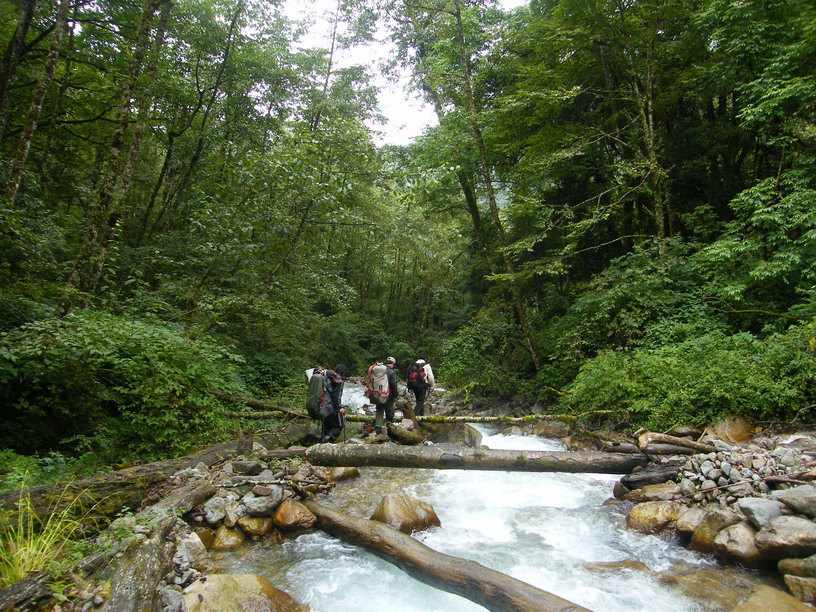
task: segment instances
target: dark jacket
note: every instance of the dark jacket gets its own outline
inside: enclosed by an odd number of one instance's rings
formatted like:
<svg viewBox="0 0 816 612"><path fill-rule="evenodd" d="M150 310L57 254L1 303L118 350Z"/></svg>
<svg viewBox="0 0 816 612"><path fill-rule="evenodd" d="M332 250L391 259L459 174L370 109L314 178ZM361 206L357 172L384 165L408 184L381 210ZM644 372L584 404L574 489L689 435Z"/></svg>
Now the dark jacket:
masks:
<svg viewBox="0 0 816 612"><path fill-rule="evenodd" d="M388 401L392 400L396 398L398 394L398 390L397 375L395 369L392 367L387 367L387 377L389 385L389 390Z"/></svg>
<svg viewBox="0 0 816 612"><path fill-rule="evenodd" d="M325 370L325 374L327 381L326 385L329 392L334 412L336 412L341 408L341 404L344 385L343 379L332 370Z"/></svg>

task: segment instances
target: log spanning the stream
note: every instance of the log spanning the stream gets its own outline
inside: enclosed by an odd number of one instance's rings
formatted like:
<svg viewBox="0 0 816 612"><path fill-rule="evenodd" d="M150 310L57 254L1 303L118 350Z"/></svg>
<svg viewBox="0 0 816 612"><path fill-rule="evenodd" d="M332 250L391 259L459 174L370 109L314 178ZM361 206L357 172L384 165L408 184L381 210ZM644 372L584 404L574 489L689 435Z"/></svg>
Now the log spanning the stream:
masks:
<svg viewBox="0 0 816 612"><path fill-rule="evenodd" d="M590 611L556 595L486 567L474 561L448 555L434 550L410 536L379 522L355 517L326 507L312 501L305 501L305 505L318 518L318 526L329 534L364 548L383 559L396 565L412 577L431 586L466 598L494 611L509 612L569 612Z"/></svg>
<svg viewBox="0 0 816 612"><path fill-rule="evenodd" d="M577 417L569 415L526 415L521 417L499 416L460 416L438 415L415 416L418 423L497 423L511 425L521 425L539 422L545 420L550 420L568 422L574 421ZM279 417L278 411L288 414L294 414L287 411L277 409L273 411L230 412L226 414L231 418L253 420L259 420ZM374 423L375 415L347 414L344 419L348 422ZM403 417L395 417L394 422L400 422ZM311 418L306 415L296 415L301 418Z"/></svg>
<svg viewBox="0 0 816 612"><path fill-rule="evenodd" d="M302 456L313 465L348 467L370 466L408 468L485 470L504 471L629 474L635 467L648 465L648 458L642 455L595 452L537 451L499 450L463 447L374 445L317 444L302 451Z"/></svg>

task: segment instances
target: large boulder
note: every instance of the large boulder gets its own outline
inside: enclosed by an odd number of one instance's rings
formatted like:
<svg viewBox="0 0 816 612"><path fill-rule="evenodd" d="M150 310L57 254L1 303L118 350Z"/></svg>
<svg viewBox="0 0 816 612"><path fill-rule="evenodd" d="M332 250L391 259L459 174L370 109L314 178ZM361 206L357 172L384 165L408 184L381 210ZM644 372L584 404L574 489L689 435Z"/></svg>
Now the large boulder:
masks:
<svg viewBox="0 0 816 612"><path fill-rule="evenodd" d="M749 520L756 529L762 529L768 522L781 515L783 506L781 502L764 498L752 497L740 499L737 503L739 509Z"/></svg>
<svg viewBox="0 0 816 612"><path fill-rule="evenodd" d="M762 563L762 558L755 544L756 531L744 521L725 528L716 535L713 544L714 553L720 558L726 560L736 561L747 567L760 567Z"/></svg>
<svg viewBox="0 0 816 612"><path fill-rule="evenodd" d="M277 588L264 578L253 574L210 574L204 582L198 581L185 590L185 601L188 612L222 612L228 610L250 610L276 612L307 612L310 608L297 602L287 593Z"/></svg>
<svg viewBox="0 0 816 612"><path fill-rule="evenodd" d="M659 533L672 525L677 519L684 507L679 503L672 501L652 501L637 504L632 508L627 516L627 526L640 532L645 533Z"/></svg>
<svg viewBox="0 0 816 612"><path fill-rule="evenodd" d="M708 511L699 507L689 507L682 510L676 521L675 527L678 532L687 536L691 536L708 513Z"/></svg>
<svg viewBox="0 0 816 612"><path fill-rule="evenodd" d="M789 574L802 577L816 578L816 555L805 558L799 558L783 559L779 561L778 568L781 573L786 575Z"/></svg>
<svg viewBox="0 0 816 612"><path fill-rule="evenodd" d="M306 529L313 527L316 521L316 517L302 504L298 501L287 499L280 504L273 515L273 520L276 526L284 530L290 531Z"/></svg>
<svg viewBox="0 0 816 612"><path fill-rule="evenodd" d="M758 532L756 539L757 548L764 557L771 559L782 559L788 557L805 557L816 553L816 524L809 520L791 516L780 516L770 521L763 529Z"/></svg>
<svg viewBox="0 0 816 612"><path fill-rule="evenodd" d="M388 494L381 501L370 518L388 525L404 533L410 533L427 529L432 526L440 526L441 522L432 506L411 496L403 494Z"/></svg>
<svg viewBox="0 0 816 612"><path fill-rule="evenodd" d="M210 548L212 550L226 550L238 547L246 538L243 532L239 529L232 529L222 525L216 532L213 542Z"/></svg>
<svg viewBox="0 0 816 612"><path fill-rule="evenodd" d="M747 421L743 418L738 416L728 416L711 426L710 430L721 440L730 444L735 444L744 442L748 440L751 434L751 427Z"/></svg>
<svg viewBox="0 0 816 612"><path fill-rule="evenodd" d="M816 578L808 578L791 575L785 575L784 580L786 585L793 596L802 601L811 604L816 604Z"/></svg>
<svg viewBox="0 0 816 612"><path fill-rule="evenodd" d="M535 423L532 429L532 433L538 436L552 438L562 438L568 436L570 432L569 425L561 421L540 421Z"/></svg>
<svg viewBox="0 0 816 612"><path fill-rule="evenodd" d="M812 485L801 485L790 489L775 491L772 495L772 497L790 508L797 513L812 517L816 517L816 488Z"/></svg>
<svg viewBox="0 0 816 612"><path fill-rule="evenodd" d="M759 585L751 590L748 597L741 603L729 611L732 612L768 612L770 609L778 612L813 612L813 609L787 593L769 586L763 585Z"/></svg>
<svg viewBox="0 0 816 612"><path fill-rule="evenodd" d="M237 523L241 530L254 538L259 538L269 534L274 528L274 520L270 517L250 517L244 516L239 519Z"/></svg>
<svg viewBox="0 0 816 612"><path fill-rule="evenodd" d="M251 492L247 493L242 500L247 512L251 516L271 516L275 510L284 498L284 491L282 487L278 485L273 485L269 487L272 492L268 495L259 496Z"/></svg>
<svg viewBox="0 0 816 612"><path fill-rule="evenodd" d="M738 523L742 520L738 514L724 509L709 510L692 535L689 548L696 551L708 553L714 551L714 541L718 534L725 528Z"/></svg>

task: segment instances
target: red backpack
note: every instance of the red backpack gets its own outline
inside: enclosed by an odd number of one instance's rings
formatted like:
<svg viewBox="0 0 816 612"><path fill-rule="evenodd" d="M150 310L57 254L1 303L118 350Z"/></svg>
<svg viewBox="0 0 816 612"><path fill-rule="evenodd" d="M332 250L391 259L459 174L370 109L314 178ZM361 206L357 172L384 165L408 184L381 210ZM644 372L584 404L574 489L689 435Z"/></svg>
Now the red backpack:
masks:
<svg viewBox="0 0 816 612"><path fill-rule="evenodd" d="M426 383L426 373L424 367L424 365L417 362L413 362L408 367L406 371L406 377L407 385L412 388L420 387Z"/></svg>

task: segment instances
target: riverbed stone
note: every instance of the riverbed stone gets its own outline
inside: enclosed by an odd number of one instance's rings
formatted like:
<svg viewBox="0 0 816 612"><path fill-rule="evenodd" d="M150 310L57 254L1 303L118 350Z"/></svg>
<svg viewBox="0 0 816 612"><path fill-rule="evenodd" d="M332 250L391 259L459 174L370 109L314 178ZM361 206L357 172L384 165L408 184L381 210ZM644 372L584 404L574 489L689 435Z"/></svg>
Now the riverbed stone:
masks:
<svg viewBox="0 0 816 612"><path fill-rule="evenodd" d="M595 572L626 571L633 571L645 573L651 573L650 569L644 562L633 560L621 560L623 561L601 562L595 562L585 563L581 566L588 571Z"/></svg>
<svg viewBox="0 0 816 612"><path fill-rule="evenodd" d="M809 520L793 516L779 516L766 524L758 533L756 539L756 545L763 556L772 559L780 559L788 557L805 557L816 553L816 524Z"/></svg>
<svg viewBox="0 0 816 612"><path fill-rule="evenodd" d="M562 438L568 436L570 431L569 427L566 423L559 421L539 421L533 425L532 432L534 435L551 438Z"/></svg>
<svg viewBox="0 0 816 612"><path fill-rule="evenodd" d="M767 612L771 610L779 612L813 612L813 609L800 601L791 595L780 590L766 585L760 585L751 589L747 598L741 603L729 611L732 612Z"/></svg>
<svg viewBox="0 0 816 612"><path fill-rule="evenodd" d="M782 503L778 501L764 498L754 497L741 498L737 503L737 507L745 515L756 529L760 530L771 520L781 515L782 511Z"/></svg>
<svg viewBox="0 0 816 612"><path fill-rule="evenodd" d="M245 460L233 460L231 463L234 473L251 476L260 474L267 466L259 461Z"/></svg>
<svg viewBox="0 0 816 612"><path fill-rule="evenodd" d="M313 527L317 519L304 505L297 501L288 499L283 501L277 508L272 518L276 526L287 531L306 529Z"/></svg>
<svg viewBox="0 0 816 612"><path fill-rule="evenodd" d="M338 482L358 478L360 474L358 467L333 467L329 469L329 477L331 481Z"/></svg>
<svg viewBox="0 0 816 612"><path fill-rule="evenodd" d="M185 601L188 612L222 612L227 610L307 612L309 608L299 603L287 593L277 588L266 579L260 576L251 574L210 574L205 582L197 581L185 590Z"/></svg>
<svg viewBox="0 0 816 612"><path fill-rule="evenodd" d="M623 499L637 503L651 501L672 500L676 499L682 495L680 487L676 482L672 481L658 484L647 485L624 495Z"/></svg>
<svg viewBox="0 0 816 612"><path fill-rule="evenodd" d="M203 508L205 520L212 525L216 524L226 516L226 505L227 501L225 498L218 496L213 496L204 504Z"/></svg>
<svg viewBox="0 0 816 612"><path fill-rule="evenodd" d="M700 552L712 552L714 548L714 541L718 533L725 528L740 522L742 518L734 512L723 509L714 509L708 511L706 515L695 530L689 544L690 549Z"/></svg>
<svg viewBox="0 0 816 612"><path fill-rule="evenodd" d="M783 574L790 574L798 576L816 578L816 554L806 558L789 558L783 559L778 562L778 569Z"/></svg>
<svg viewBox="0 0 816 612"><path fill-rule="evenodd" d="M237 522L238 526L248 535L256 538L264 536L270 533L274 528L274 520L270 517L255 517L243 516Z"/></svg>
<svg viewBox="0 0 816 612"><path fill-rule="evenodd" d="M786 585L791 594L798 599L806 603L812 604L816 604L816 578L808 578L791 575L785 575L784 580Z"/></svg>
<svg viewBox="0 0 816 612"><path fill-rule="evenodd" d="M211 550L226 550L234 548L243 543L246 538L243 532L238 529L232 529L223 525L216 531Z"/></svg>
<svg viewBox="0 0 816 612"><path fill-rule="evenodd" d="M713 543L714 553L721 559L736 561L747 567L760 567L762 563L762 558L755 544L756 531L746 522L741 522L722 529L716 536Z"/></svg>
<svg viewBox="0 0 816 612"><path fill-rule="evenodd" d="M245 515L247 511L245 506L236 500L228 500L225 507L224 525L231 528L237 524L238 519Z"/></svg>
<svg viewBox="0 0 816 612"><path fill-rule="evenodd" d="M694 532L705 517L708 511L699 507L693 506L682 509L676 521L675 529L681 534L690 535Z"/></svg>
<svg viewBox="0 0 816 612"><path fill-rule="evenodd" d="M806 515L810 517L816 517L816 487L809 485L801 485L785 490L775 491L772 495L773 498L786 505L798 513Z"/></svg>
<svg viewBox="0 0 816 612"><path fill-rule="evenodd" d="M645 533L658 533L666 529L676 521L684 507L677 502L671 501L651 501L636 504L630 511L627 517L627 526L640 532Z"/></svg>
<svg viewBox="0 0 816 612"><path fill-rule="evenodd" d="M195 564L205 557L207 553L207 549L201 538L197 533L191 531L182 535L179 539L178 548L186 556L190 563Z"/></svg>
<svg viewBox="0 0 816 612"><path fill-rule="evenodd" d="M735 444L744 442L748 440L751 434L751 428L747 421L741 417L732 415L726 417L714 424L711 428L717 437L721 440L729 444Z"/></svg>
<svg viewBox="0 0 816 612"><path fill-rule="evenodd" d="M283 487L276 485L269 487L273 490L272 494L264 496L257 496L250 492L245 495L242 500L246 508L247 514L254 516L271 516L274 511L283 499Z"/></svg>
<svg viewBox="0 0 816 612"><path fill-rule="evenodd" d="M387 494L381 501L369 519L375 520L386 524L404 533L410 533L427 529L433 526L440 526L441 522L432 506L411 496L403 494Z"/></svg>

